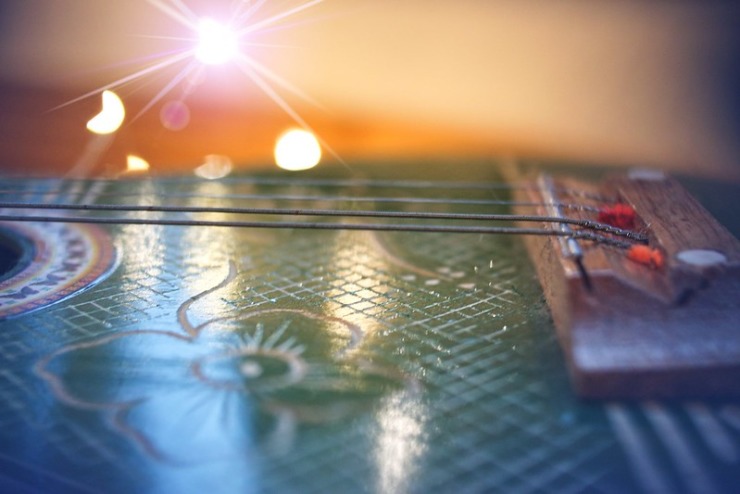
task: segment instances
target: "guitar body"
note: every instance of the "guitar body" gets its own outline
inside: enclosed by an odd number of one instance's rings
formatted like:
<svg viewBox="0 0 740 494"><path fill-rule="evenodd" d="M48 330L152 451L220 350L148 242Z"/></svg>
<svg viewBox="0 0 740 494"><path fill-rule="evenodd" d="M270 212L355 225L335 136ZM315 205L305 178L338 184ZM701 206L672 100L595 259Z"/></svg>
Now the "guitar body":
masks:
<svg viewBox="0 0 740 494"><path fill-rule="evenodd" d="M735 399L585 400L574 392L548 304L521 236L147 225L92 225L5 222L1 232L11 258L0 284L0 487L2 492L421 492L732 492L740 483L740 403ZM446 167L406 167L401 177L395 167L320 171L309 179L269 175L209 180L182 177L114 181L6 180L4 200L197 206L243 205L246 196L283 196L249 202L260 207L311 208L339 207L330 197L421 197L455 199L512 199L508 190L445 187ZM496 167L471 165L456 167L457 178L479 184L502 181ZM354 180L356 176L403 179L422 175L433 182L422 187ZM481 212L451 203L442 205L405 203L392 209ZM129 212L117 215L129 219L162 218L164 213ZM197 218L224 221L235 219L224 212Z"/></svg>

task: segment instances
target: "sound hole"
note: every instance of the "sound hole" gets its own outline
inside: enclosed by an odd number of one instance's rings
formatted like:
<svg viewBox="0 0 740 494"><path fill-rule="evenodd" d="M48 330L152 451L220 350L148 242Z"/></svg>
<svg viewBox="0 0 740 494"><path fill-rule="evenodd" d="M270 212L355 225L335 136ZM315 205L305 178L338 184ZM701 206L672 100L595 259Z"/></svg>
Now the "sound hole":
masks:
<svg viewBox="0 0 740 494"><path fill-rule="evenodd" d="M34 249L31 241L20 236L16 233L0 227L0 282L7 280L26 267L32 258Z"/></svg>

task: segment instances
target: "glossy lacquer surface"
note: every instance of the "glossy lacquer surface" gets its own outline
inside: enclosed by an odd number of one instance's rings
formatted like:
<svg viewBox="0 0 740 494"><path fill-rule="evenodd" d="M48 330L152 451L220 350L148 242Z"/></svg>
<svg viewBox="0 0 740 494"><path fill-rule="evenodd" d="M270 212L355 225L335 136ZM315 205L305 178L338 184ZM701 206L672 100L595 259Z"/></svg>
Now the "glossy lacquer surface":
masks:
<svg viewBox="0 0 740 494"><path fill-rule="evenodd" d="M732 403L608 403L579 401L572 393L546 305L519 238L471 234L386 233L121 225L100 227L99 245L110 245L115 256L92 284L44 307L0 321L0 490L6 492L309 492L731 492L739 479L740 407ZM130 204L233 205L237 194L426 196L454 198L507 198L500 190L405 190L348 183L343 188L299 181L266 184L236 177L219 181L184 178L109 182L13 181L16 200L28 200L41 187L58 202L87 200ZM262 207L336 207L320 201L261 200ZM488 170L479 180L500 180ZM231 219L222 213L203 219Z"/></svg>

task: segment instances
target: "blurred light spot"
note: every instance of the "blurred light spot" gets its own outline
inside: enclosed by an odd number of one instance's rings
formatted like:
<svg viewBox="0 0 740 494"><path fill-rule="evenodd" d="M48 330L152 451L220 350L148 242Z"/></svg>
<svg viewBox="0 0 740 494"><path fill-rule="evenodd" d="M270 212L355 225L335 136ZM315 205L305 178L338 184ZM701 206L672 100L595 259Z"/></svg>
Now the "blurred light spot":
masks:
<svg viewBox="0 0 740 494"><path fill-rule="evenodd" d="M320 162L321 156L321 148L317 139L311 132L299 129L293 129L281 135L278 140L275 147L275 159L278 166L286 170L295 171L306 170L314 167Z"/></svg>
<svg viewBox="0 0 740 494"><path fill-rule="evenodd" d="M190 118L190 111L187 105L181 101L170 101L164 105L160 113L160 121L165 128L172 131L178 131L184 129L189 124Z"/></svg>
<svg viewBox="0 0 740 494"><path fill-rule="evenodd" d="M106 90L102 94L102 110L97 115L87 122L87 129L93 133L102 135L111 134L115 132L119 129L125 118L125 109L122 101L114 92Z"/></svg>
<svg viewBox="0 0 740 494"><path fill-rule="evenodd" d="M221 155L209 155L205 157L205 162L194 170L195 175L202 178L210 180L215 180L223 178L229 175L233 169L233 163L229 157Z"/></svg>
<svg viewBox="0 0 740 494"><path fill-rule="evenodd" d="M414 392L408 390L399 392L384 399L377 413L378 432L374 435L376 443L374 455L377 465L377 486L375 490L379 492L406 492L412 490L413 482L417 475L422 459L429 448L427 425L429 412L423 403Z"/></svg>
<svg viewBox="0 0 740 494"><path fill-rule="evenodd" d="M127 172L144 172L149 171L150 165L147 161L140 157L135 155L127 155Z"/></svg>
<svg viewBox="0 0 740 494"><path fill-rule="evenodd" d="M195 55L198 60L207 65L219 65L227 62L234 58L238 52L238 43L236 34L227 27L212 19L203 19L200 23L198 29L199 40Z"/></svg>

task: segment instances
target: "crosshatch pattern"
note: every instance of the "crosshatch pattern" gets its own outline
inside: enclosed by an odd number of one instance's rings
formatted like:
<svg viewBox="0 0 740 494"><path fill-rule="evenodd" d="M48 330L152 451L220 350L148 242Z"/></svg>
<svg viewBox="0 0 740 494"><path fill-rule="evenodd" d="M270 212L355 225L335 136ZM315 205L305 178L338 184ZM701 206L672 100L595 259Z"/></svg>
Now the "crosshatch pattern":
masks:
<svg viewBox="0 0 740 494"><path fill-rule="evenodd" d="M723 492L737 481L740 408L730 404L609 404L580 402L572 395L546 307L519 239L473 235L245 230L120 225L109 230L121 257L117 268L106 280L75 296L40 311L0 322L0 488L16 492L196 492L216 488L223 492L641 492ZM239 334L242 346L277 333L272 348L291 355L276 364L279 371L296 359L312 359L300 379L283 390L248 387L231 394L201 383L171 393L204 393L196 407L185 398L160 397L156 384L164 372L144 344L125 347L137 357L118 374L96 365L108 343L170 332L185 334L180 311L191 296L196 298L184 313L192 326L206 329L181 344L186 367ZM245 193L239 180L211 184L185 179L135 182L141 195L131 194L132 185L78 183L55 201L88 200L158 204L168 191L205 196ZM105 381L112 388L140 385L145 391L135 399L161 405L181 429L177 451L170 450L164 427L146 428L155 405L136 405L118 417L82 391L68 391L73 400L54 390L49 375L58 376L66 390L78 389L64 377ZM210 435L239 436L240 440L214 442L235 451L215 460L195 449L188 438L199 434L213 404L225 418L208 429ZM249 185L249 192L328 193L317 187ZM263 377L246 364L240 368L245 380ZM47 200L60 185L45 181ZM86 372L91 358L102 376ZM320 341L327 351L320 354L311 344ZM235 279L226 281L231 263L235 269Z"/></svg>

